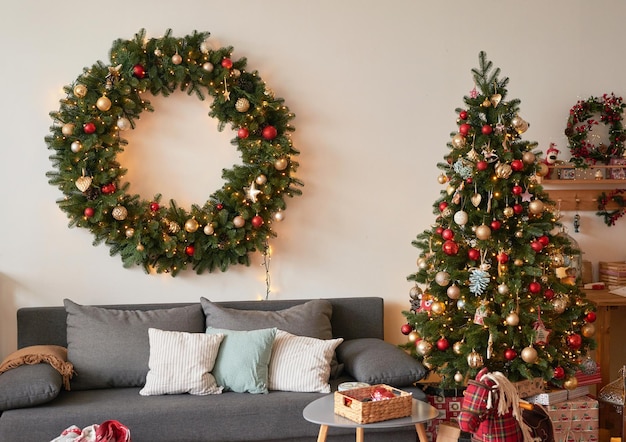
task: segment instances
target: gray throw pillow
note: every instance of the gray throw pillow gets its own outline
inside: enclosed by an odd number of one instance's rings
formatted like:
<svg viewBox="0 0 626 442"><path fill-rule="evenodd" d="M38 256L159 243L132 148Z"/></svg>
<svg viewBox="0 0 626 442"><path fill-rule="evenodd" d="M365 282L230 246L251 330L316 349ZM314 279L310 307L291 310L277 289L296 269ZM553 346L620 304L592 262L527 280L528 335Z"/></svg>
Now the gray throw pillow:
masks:
<svg viewBox="0 0 626 442"><path fill-rule="evenodd" d="M325 340L333 338L331 325L332 305L328 300L312 300L286 309L274 311L250 310L242 310L222 307L203 297L200 301L206 317L206 327L245 331L269 328L276 328L300 336L307 336Z"/></svg>
<svg viewBox="0 0 626 442"><path fill-rule="evenodd" d="M344 364L344 369L358 381L373 384L385 384L395 387L407 387L420 380L426 375L427 371L421 363L396 346L377 338L361 338L344 341L337 349L336 353L339 361Z"/></svg>
<svg viewBox="0 0 626 442"><path fill-rule="evenodd" d="M0 376L0 412L11 409L29 407L45 403L50 401L57 397L62 387L62 375L50 365L45 363L31 365L22 365L4 372Z"/></svg>
<svg viewBox="0 0 626 442"><path fill-rule="evenodd" d="M204 318L200 304L176 308L147 310L121 310L102 307L82 306L65 298L64 303L67 314L67 329L68 359L74 366L75 374L71 382L72 389L77 390L117 387L143 387L146 380L150 350L148 328L155 328L167 331L196 332L200 333L205 331Z"/></svg>

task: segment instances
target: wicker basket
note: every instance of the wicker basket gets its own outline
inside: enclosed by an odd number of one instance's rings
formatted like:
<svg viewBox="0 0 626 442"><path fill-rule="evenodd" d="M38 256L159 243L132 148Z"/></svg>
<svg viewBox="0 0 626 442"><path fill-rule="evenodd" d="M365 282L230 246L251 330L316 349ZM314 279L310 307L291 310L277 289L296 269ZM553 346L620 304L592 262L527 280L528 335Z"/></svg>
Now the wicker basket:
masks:
<svg viewBox="0 0 626 442"><path fill-rule="evenodd" d="M604 282L611 286L622 286L626 285L626 262L604 262L600 261L599 264L599 277L600 281Z"/></svg>
<svg viewBox="0 0 626 442"><path fill-rule="evenodd" d="M357 423L364 424L377 422L404 417L410 416L412 412L412 395L408 393L383 384L379 384L366 387L334 392L334 410L335 414L342 416ZM375 389L382 387L394 394L393 398L386 399L375 401L371 399Z"/></svg>

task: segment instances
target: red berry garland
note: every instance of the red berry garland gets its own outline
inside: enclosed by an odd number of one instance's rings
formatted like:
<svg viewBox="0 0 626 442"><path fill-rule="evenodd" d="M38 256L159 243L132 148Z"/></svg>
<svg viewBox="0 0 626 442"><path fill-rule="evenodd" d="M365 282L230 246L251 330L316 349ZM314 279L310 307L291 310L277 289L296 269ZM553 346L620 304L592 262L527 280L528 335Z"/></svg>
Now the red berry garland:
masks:
<svg viewBox="0 0 626 442"><path fill-rule="evenodd" d="M565 133L568 139L573 163L582 164L586 159L608 163L611 158L622 157L624 152L624 142L626 138L622 124L624 105L622 98L612 94L605 94L601 97L592 97L587 100L579 100L570 110ZM606 146L601 144L597 146L588 140L588 133L592 128L601 123L609 126L609 136L610 144ZM599 114L599 121L595 118Z"/></svg>
<svg viewBox="0 0 626 442"><path fill-rule="evenodd" d="M617 220L623 216L626 211L626 203L624 197L622 196L626 191L626 189L615 189L607 194L603 192L598 196L598 210L595 215L603 217L606 225L610 227L614 225ZM609 202L614 202L620 207L617 209L608 211L606 207Z"/></svg>

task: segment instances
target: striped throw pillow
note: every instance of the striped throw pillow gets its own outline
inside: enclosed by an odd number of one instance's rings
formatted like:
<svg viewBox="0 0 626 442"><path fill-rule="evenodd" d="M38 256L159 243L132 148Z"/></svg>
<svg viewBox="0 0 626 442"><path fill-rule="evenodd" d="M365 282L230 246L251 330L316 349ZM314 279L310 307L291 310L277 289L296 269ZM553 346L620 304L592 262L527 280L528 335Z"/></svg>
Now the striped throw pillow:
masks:
<svg viewBox="0 0 626 442"><path fill-rule="evenodd" d="M269 367L269 389L274 390L300 392L313 392L330 393L329 379L331 370L330 365L336 348L343 342L343 338L325 340L309 337L294 335L282 330L278 330L274 342Z"/></svg>

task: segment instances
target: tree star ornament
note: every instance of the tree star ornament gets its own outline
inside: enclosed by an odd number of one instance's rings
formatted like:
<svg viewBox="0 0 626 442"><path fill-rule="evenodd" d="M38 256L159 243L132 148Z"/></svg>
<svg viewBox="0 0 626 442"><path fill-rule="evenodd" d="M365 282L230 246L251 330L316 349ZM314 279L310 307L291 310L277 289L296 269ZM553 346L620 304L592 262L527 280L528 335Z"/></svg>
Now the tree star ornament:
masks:
<svg viewBox="0 0 626 442"><path fill-rule="evenodd" d="M88 229L95 237L94 244L104 243L109 246L111 255L120 254L125 268L141 264L148 273L169 273L173 276L190 266L198 273L227 270L230 265L250 263L249 253L265 250L268 238L276 236L271 223L262 221L281 218L286 206L285 198L300 195L302 182L293 176L298 166L295 156L299 153L293 146L290 135L294 129L290 122L295 116L283 102L270 91L256 71L246 69L246 59L232 59L232 47L208 49L208 32L195 32L182 38L173 36L170 29L161 38L148 38L142 29L131 40L117 39L112 44L109 63L97 62L64 89L67 96L60 101L60 109L50 113L54 121L46 140L54 170L48 173L49 183L59 188L65 196L57 203L70 219L69 225ZM180 207L172 200L169 205L160 204L160 194L153 195L147 200L127 192L130 186L124 180L125 171L117 160L127 143L122 137L123 130L132 130L142 111L153 111L146 92L167 97L178 89L203 100L208 96L212 99L210 117L218 119L220 131L229 126L236 133L244 128L249 136L234 138L231 142L241 154L241 163L221 172L224 184L204 201L187 208ZM251 106L246 113L237 112L232 104L241 98L248 100ZM264 199L260 200L254 182L264 176ZM262 128L272 127L272 138L263 137ZM87 186L87 176L92 182Z"/></svg>
<svg viewBox="0 0 626 442"><path fill-rule="evenodd" d="M257 196L261 193L262 193L260 190L256 188L256 183L254 180L249 187L247 189L247 195L248 199L254 203L258 202L257 201Z"/></svg>

